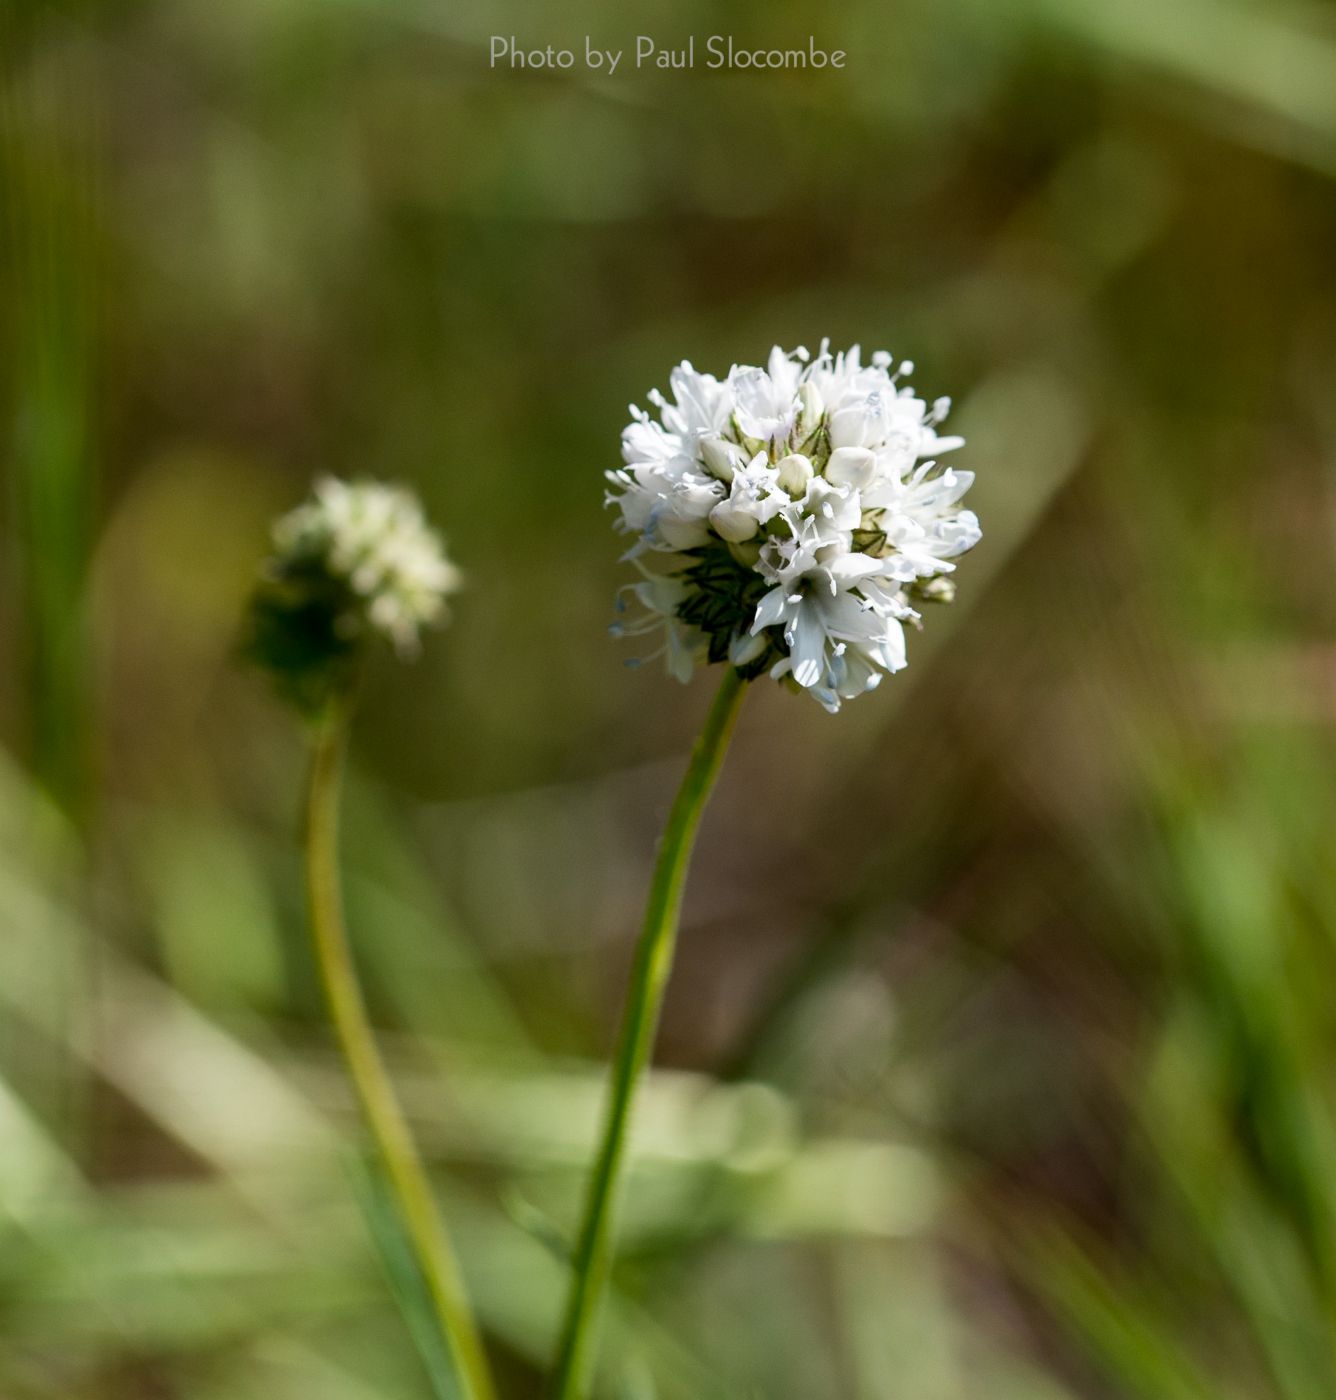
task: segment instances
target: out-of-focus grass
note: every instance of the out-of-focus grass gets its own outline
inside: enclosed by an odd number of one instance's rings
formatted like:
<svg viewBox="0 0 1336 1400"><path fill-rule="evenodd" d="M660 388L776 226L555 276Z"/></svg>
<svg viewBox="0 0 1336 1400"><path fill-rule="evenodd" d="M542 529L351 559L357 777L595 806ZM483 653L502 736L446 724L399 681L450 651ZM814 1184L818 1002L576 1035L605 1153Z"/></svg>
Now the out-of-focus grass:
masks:
<svg viewBox="0 0 1336 1400"><path fill-rule="evenodd" d="M602 1394L622 1400L1322 1398L1336 1391L1332 964L1336 939L1332 520L1336 28L1319 6L1221 0L1097 7L1072 0L772 6L576 8L146 2L13 7L2 16L4 528L0 807L0 1393L20 1400L431 1395L360 1207L354 1119L304 951L293 836L301 751L287 719L235 665L236 624L270 517L323 469L391 475L420 488L471 582L416 669L371 676L358 732L347 844L351 922L388 1052L431 1158L510 1395L537 1394L628 949L654 837L703 697L622 662L604 630L620 569L599 494L625 408L683 355L712 368L826 334L913 354L926 392L955 390L986 541L961 570L960 601L911 641L912 669L834 720L771 689L757 691L702 842L657 1071L645 1097ZM851 51L847 76L561 76L488 72L487 35L615 45L729 28L748 44L805 36Z"/></svg>
<svg viewBox="0 0 1336 1400"><path fill-rule="evenodd" d="M90 674L88 660L86 581L92 524L97 388L94 363L94 339L101 290L99 233L94 225L98 174L92 129L98 115L87 63L77 48L14 74L0 94L0 179L4 192L4 291L12 322L5 353L11 368L10 423L6 455L11 471L8 565L24 614L23 638L29 691L26 717L35 774L61 805L80 814L88 796Z"/></svg>

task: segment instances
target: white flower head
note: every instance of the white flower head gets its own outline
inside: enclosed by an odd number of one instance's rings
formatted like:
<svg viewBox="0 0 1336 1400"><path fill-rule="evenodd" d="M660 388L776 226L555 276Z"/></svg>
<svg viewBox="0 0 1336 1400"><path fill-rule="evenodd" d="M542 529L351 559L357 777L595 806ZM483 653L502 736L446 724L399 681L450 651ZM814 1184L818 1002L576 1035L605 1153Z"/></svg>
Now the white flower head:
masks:
<svg viewBox="0 0 1336 1400"><path fill-rule="evenodd" d="M275 672L297 682L297 689L321 690L368 638L379 636L391 642L401 657L416 654L422 628L443 617L446 597L458 589L462 578L425 518L417 498L404 488L371 480L345 481L327 476L318 482L310 499L277 520L272 530L273 548L253 605L252 652Z"/></svg>
<svg viewBox="0 0 1336 1400"><path fill-rule="evenodd" d="M950 600L953 562L981 538L976 516L960 506L973 474L939 466L938 457L963 445L963 439L938 434L950 400L926 402L901 380L914 367L879 351L864 365L858 347L833 355L824 341L817 356L773 348L764 368L736 365L724 379L697 372L685 361L670 377L673 400L650 394L657 416L635 407L622 439L624 466L607 473L620 530L633 538L627 556L642 578L622 593L633 598L640 615L613 624L619 636L663 630L668 669L683 680L705 662L728 662L749 678L767 672L808 693L832 711L907 664L903 623L920 624L916 603Z"/></svg>

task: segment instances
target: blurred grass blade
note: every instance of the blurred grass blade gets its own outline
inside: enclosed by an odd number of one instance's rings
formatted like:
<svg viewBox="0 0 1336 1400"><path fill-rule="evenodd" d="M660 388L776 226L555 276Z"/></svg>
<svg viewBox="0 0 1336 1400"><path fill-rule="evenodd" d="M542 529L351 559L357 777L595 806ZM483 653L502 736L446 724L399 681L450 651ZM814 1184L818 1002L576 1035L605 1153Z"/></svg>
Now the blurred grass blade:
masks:
<svg viewBox="0 0 1336 1400"><path fill-rule="evenodd" d="M363 1214L382 1263L398 1308L417 1349L436 1400L463 1400L465 1391L442 1338L428 1290L412 1248L402 1228L391 1189L378 1162L365 1156L353 1160L351 1173Z"/></svg>
<svg viewBox="0 0 1336 1400"><path fill-rule="evenodd" d="M87 65L73 44L61 46L23 80L0 88L0 187L5 191L3 283L14 321L8 360L15 414L8 454L12 463L10 555L16 562L22 607L33 768L44 786L70 814L83 815L90 796L90 682L86 583L94 494L94 359L98 290L95 220L97 194Z"/></svg>
<svg viewBox="0 0 1336 1400"><path fill-rule="evenodd" d="M1098 1265L1074 1237L1044 1230L1026 1243L1023 1257L1031 1277L1057 1315L1063 1318L1083 1337L1098 1358L1105 1373L1119 1385L1119 1392L1143 1400L1223 1400L1235 1392L1201 1370L1177 1337L1172 1323L1155 1301L1135 1294L1129 1284L1114 1284L1109 1271Z"/></svg>

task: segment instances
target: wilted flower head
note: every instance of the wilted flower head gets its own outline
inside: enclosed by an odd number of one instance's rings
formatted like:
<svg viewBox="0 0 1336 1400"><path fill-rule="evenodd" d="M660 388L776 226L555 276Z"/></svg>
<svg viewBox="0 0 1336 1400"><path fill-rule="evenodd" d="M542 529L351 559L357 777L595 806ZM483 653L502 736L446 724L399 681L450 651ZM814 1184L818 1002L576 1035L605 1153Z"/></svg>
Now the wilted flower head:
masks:
<svg viewBox="0 0 1336 1400"><path fill-rule="evenodd" d="M443 615L446 597L460 586L459 572L445 556L440 538L427 524L416 496L402 488L368 480L350 482L328 477L319 481L310 499L275 522L272 533L274 552L267 561L252 606L251 651L302 703L318 703L339 683L366 640L378 635L390 641L402 656L416 653L421 628Z"/></svg>
<svg viewBox="0 0 1336 1400"><path fill-rule="evenodd" d="M914 368L880 351L864 366L858 347L833 356L824 340L817 356L773 348L766 368L735 366L724 381L682 363L670 375L671 401L656 391L649 396L657 415L632 407L633 420L623 433L624 468L608 473L621 530L636 537L627 555L642 577L626 589L642 607L641 616L613 624L618 635L664 629L668 669L685 681L698 663L730 661L746 677L769 674L804 689L831 711L906 665L903 624L920 622L915 603L950 600L954 559L978 543L980 532L975 514L958 506L974 475L938 465L937 457L964 444L937 431L950 406L946 398L928 404L900 379Z"/></svg>

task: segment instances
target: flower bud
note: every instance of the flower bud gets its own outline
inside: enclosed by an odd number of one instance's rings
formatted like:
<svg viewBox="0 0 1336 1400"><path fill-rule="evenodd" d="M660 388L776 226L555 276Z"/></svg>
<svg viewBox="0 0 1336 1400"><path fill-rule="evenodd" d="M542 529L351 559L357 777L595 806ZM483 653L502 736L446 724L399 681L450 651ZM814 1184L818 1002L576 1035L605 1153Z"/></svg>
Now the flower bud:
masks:
<svg viewBox="0 0 1336 1400"><path fill-rule="evenodd" d="M874 453L864 447L839 447L831 455L825 467L825 477L834 484L847 486L860 490L872 483L876 470L876 458Z"/></svg>
<svg viewBox="0 0 1336 1400"><path fill-rule="evenodd" d="M825 411L825 405L820 390L809 379L800 385L797 396L799 405L795 425L795 436L798 442L805 442L819 427Z"/></svg>
<svg viewBox="0 0 1336 1400"><path fill-rule="evenodd" d="M759 535L742 542L730 542L728 547L730 556L740 564L747 568L752 569L756 568L764 542Z"/></svg>
<svg viewBox="0 0 1336 1400"><path fill-rule="evenodd" d="M730 501L726 500L720 503L711 510L709 518L711 525L724 540L735 543L741 543L752 538L759 531L759 523L755 515L739 508Z"/></svg>
<svg viewBox="0 0 1336 1400"><path fill-rule="evenodd" d="M800 500L814 474L813 466L806 456L794 453L784 457L776 464L778 485L792 498Z"/></svg>
<svg viewBox="0 0 1336 1400"><path fill-rule="evenodd" d="M867 411L864 405L859 404L840 410L831 416L829 424L830 441L833 448L852 447L863 447L867 436Z"/></svg>
<svg viewBox="0 0 1336 1400"><path fill-rule="evenodd" d="M700 455L708 471L719 480L730 483L736 470L744 464L744 458L738 448L716 436L708 436L701 439L699 446Z"/></svg>
<svg viewBox="0 0 1336 1400"><path fill-rule="evenodd" d="M956 595L956 586L953 579L944 575L940 575L929 579L917 581L910 590L913 597L924 602L947 603L953 602Z"/></svg>
<svg viewBox="0 0 1336 1400"><path fill-rule="evenodd" d="M736 667L742 667L758 660L767 650L770 644L768 638L761 634L753 635L741 631L730 640L728 655L730 663Z"/></svg>

